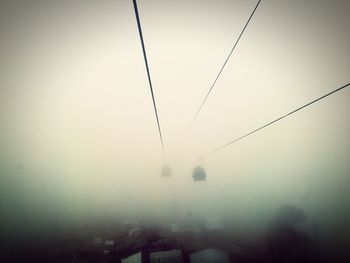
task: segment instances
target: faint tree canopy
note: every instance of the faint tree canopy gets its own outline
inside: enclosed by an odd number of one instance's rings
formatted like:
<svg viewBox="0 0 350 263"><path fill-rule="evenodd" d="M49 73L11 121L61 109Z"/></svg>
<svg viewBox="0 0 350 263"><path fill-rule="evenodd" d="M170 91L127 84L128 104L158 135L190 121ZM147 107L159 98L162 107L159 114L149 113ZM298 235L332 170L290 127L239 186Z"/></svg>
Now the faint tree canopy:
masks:
<svg viewBox="0 0 350 263"><path fill-rule="evenodd" d="M313 262L316 257L316 251L311 239L306 233L297 230L296 225L297 224L305 221L306 217L302 210L292 205L282 205L277 211L267 234L268 247L267 252L272 262L286 262L290 263Z"/></svg>
<svg viewBox="0 0 350 263"><path fill-rule="evenodd" d="M274 219L275 223L286 224L294 226L299 223L305 221L306 217L306 216L302 210L292 205L282 205L277 211L277 212Z"/></svg>

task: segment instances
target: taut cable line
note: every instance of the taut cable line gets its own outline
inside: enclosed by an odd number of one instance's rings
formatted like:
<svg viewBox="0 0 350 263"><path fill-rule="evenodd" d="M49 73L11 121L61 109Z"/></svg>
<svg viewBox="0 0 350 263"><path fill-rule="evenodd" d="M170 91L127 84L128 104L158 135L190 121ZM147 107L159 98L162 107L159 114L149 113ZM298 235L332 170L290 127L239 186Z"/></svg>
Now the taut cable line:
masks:
<svg viewBox="0 0 350 263"><path fill-rule="evenodd" d="M249 17L239 36L234 44L227 57L220 69L216 77L210 87L205 97L197 111L188 128L185 134L187 134L193 125L204 105L207 99L215 85L221 74L226 65L232 54L239 42L243 34L256 11L261 1L262 0L259 0L256 5Z"/></svg>
<svg viewBox="0 0 350 263"><path fill-rule="evenodd" d="M141 42L144 59L146 69L148 78L149 85L151 93L154 109L155 114L158 127L159 134L163 151L164 153L164 146L161 128L157 109L156 104L153 88L150 72L148 63L146 51L143 36L142 31L141 24L138 11L137 2L136 0L133 0L133 4L136 18L138 29L139 34Z"/></svg>
<svg viewBox="0 0 350 263"><path fill-rule="evenodd" d="M280 117L256 129L252 131L248 132L248 133L229 142L223 145L216 148L215 149L200 156L200 158L202 158L220 150L249 136L273 124L307 107L333 94L346 88L347 87L349 87L350 83L348 83L314 100Z"/></svg>

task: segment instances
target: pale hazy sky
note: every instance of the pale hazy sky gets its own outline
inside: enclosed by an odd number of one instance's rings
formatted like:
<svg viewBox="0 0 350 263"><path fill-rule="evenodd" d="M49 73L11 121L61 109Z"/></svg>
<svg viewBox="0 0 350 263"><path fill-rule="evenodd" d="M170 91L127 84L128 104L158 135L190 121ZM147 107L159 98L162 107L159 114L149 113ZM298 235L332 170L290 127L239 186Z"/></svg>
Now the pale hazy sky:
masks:
<svg viewBox="0 0 350 263"><path fill-rule="evenodd" d="M139 0L139 9L166 151L163 158L131 0L108 1L3 1L1 9L0 115L2 159L9 167L22 163L32 184L41 184L45 178L56 178L52 186L63 185L65 193L72 192L78 196L89 196L90 200L101 198L106 205L128 195L144 201L149 197L154 201L167 195L159 176L163 160L172 166L174 184L181 198L189 197L194 186L191 177L192 167L198 163L197 156L225 143L310 101L350 81L350 37L349 0L328 1L263 0L189 134L184 137L186 129L256 3L250 0L176 1ZM329 206L339 201L349 185L350 143L350 90L346 89L242 141L208 157L203 161L208 174L208 200L219 200L247 207L251 199L263 199L274 203L293 202L308 206L301 197L312 191L321 204Z"/></svg>

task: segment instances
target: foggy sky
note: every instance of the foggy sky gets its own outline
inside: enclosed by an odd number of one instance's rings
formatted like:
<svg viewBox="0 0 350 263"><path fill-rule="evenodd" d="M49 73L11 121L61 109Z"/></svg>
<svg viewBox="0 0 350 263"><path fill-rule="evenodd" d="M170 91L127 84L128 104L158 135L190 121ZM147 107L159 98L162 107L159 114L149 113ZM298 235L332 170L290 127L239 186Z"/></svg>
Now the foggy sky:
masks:
<svg viewBox="0 0 350 263"><path fill-rule="evenodd" d="M256 3L242 0L197 1L139 0L139 10L166 150L162 153L135 20L132 1L110 1L5 1L1 2L0 133L2 180L8 182L6 192L14 200L24 198L27 209L37 207L38 202L52 213L59 211L75 216L112 212L155 213L165 215L175 207L183 212L190 210L209 217L219 214L230 214L253 221L263 217L282 203L292 203L304 209L330 233L339 226L346 226L349 214L348 200L350 157L350 91L346 89L206 158L203 163L208 175L207 183L195 184L191 177L192 168L199 163L198 156L244 134L350 81L349 2L345 0L329 1L291 1L263 0L192 128L188 134L184 133ZM173 177L164 180L159 176L163 162L172 166Z"/></svg>

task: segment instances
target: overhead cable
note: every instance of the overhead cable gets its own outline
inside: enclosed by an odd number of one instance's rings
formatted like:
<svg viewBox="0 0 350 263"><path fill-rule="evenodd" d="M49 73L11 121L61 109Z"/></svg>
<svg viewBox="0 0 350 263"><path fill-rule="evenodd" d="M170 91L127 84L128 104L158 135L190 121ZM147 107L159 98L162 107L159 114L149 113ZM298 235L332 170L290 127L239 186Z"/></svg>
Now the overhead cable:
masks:
<svg viewBox="0 0 350 263"><path fill-rule="evenodd" d="M149 85L151 93L154 109L160 138L163 151L164 151L164 146L162 134L160 124L155 98L153 88L150 72L147 58L145 46L142 31L141 24L138 11L137 2L136 0L133 0L133 4L135 12L139 34L141 42L144 59L146 69L148 78Z"/></svg>
<svg viewBox="0 0 350 263"><path fill-rule="evenodd" d="M259 0L255 6L247 21L240 34L229 53L226 59L220 69L217 75L209 89L205 97L197 111L188 128L186 132L187 133L188 133L200 112L206 101L209 95L214 87L222 72L227 63L241 38L248 25L256 11L261 1L262 0Z"/></svg>
<svg viewBox="0 0 350 263"><path fill-rule="evenodd" d="M349 86L350 84L349 82L348 84L347 84L336 89L312 101L288 113L264 125L250 132L221 146L216 148L213 150L202 155L200 156L202 157L206 156L222 149L230 145L239 141L244 138L248 137L248 136L253 134L287 117L297 112L298 111L303 109L327 97Z"/></svg>

